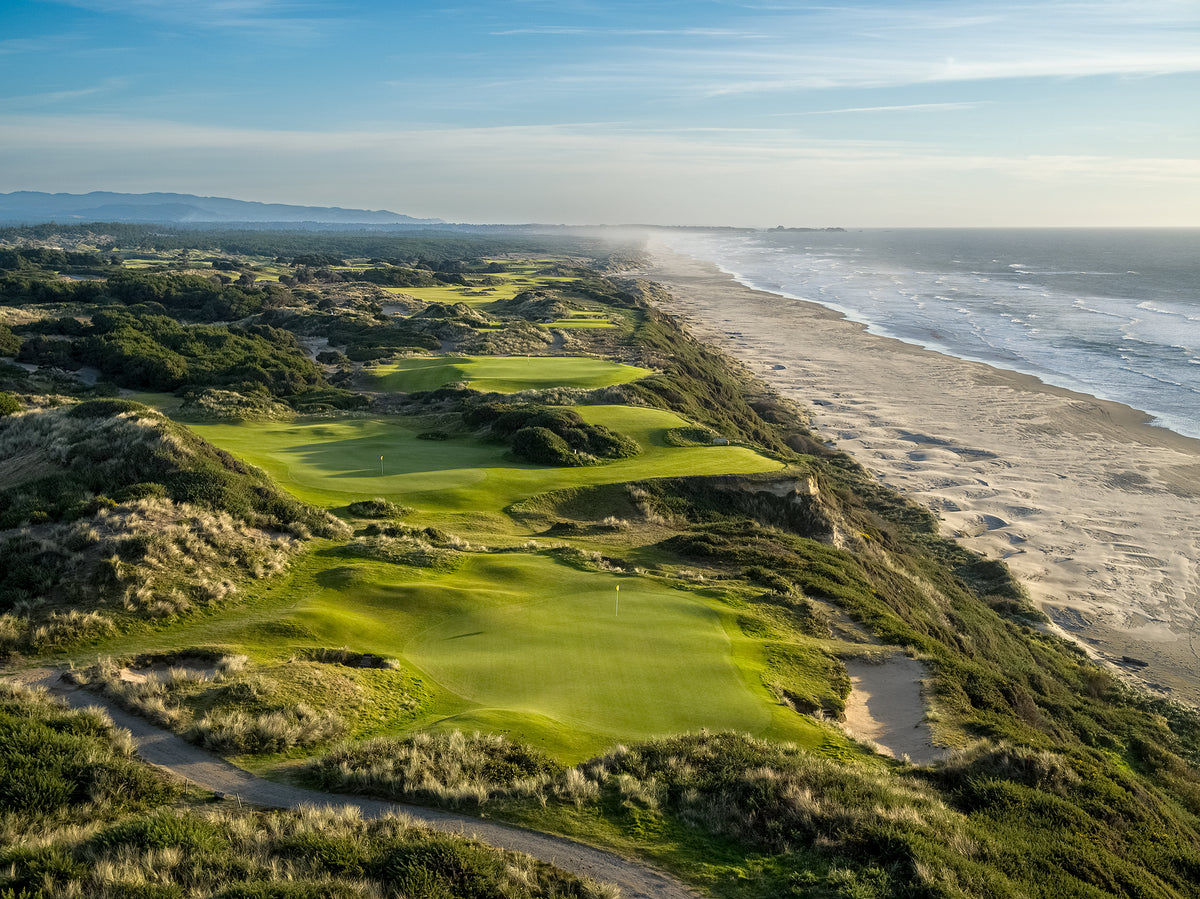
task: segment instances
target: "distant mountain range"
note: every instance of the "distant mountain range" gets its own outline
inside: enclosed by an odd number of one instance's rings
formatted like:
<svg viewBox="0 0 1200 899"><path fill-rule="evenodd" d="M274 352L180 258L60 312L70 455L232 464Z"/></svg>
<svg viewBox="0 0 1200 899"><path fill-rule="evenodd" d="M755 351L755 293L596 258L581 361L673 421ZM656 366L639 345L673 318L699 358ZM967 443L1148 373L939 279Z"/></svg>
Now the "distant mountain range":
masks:
<svg viewBox="0 0 1200 899"><path fill-rule="evenodd" d="M443 224L440 219L421 219L384 210L367 210L258 203L225 198L169 193L134 194L97 191L85 194L49 193L30 191L19 191L0 195L0 222L11 224L110 222L185 225L209 224L267 226L289 223L378 226Z"/></svg>

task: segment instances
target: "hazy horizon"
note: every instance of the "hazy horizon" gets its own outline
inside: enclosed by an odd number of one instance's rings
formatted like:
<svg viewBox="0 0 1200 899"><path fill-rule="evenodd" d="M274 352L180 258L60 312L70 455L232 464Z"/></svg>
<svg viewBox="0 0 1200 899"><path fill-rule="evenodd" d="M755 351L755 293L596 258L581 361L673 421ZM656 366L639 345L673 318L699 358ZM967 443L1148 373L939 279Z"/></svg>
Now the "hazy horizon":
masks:
<svg viewBox="0 0 1200 899"><path fill-rule="evenodd" d="M939 0L822 5L802 2L558 2L410 4L316 0L123 0L45 0L0 11L0 69L9 88L0 96L0 190L173 192L275 203L379 209L458 222L848 227L1200 227L1200 117L1187 113L1200 93L1200 5L1177 0L998 3Z"/></svg>

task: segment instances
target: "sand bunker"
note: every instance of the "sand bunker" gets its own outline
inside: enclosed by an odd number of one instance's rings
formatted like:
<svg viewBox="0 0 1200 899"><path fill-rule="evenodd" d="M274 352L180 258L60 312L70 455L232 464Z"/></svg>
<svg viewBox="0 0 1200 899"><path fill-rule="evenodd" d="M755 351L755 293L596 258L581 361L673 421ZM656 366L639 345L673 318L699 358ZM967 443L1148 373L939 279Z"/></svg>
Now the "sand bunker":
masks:
<svg viewBox="0 0 1200 899"><path fill-rule="evenodd" d="M851 736L874 742L883 753L898 758L907 757L914 763L927 764L940 760L945 756L945 750L933 745L931 729L925 721L925 707L922 695L922 683L927 674L924 664L903 656L894 656L881 663L850 661L845 664L853 687L846 702L845 729Z"/></svg>

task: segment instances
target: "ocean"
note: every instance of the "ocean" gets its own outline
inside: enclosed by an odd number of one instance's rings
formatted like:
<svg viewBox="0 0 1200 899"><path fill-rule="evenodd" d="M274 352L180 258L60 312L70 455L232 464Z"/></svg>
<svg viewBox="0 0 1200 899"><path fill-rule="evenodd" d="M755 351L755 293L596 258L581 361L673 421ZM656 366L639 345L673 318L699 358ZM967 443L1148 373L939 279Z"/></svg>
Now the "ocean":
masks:
<svg viewBox="0 0 1200 899"><path fill-rule="evenodd" d="M655 236L674 251L712 262L746 286L835 309L873 332L961 358L1036 376L1045 382L1131 406L1153 416L1154 423L1200 439L1200 229L904 229L836 231L663 230Z"/></svg>

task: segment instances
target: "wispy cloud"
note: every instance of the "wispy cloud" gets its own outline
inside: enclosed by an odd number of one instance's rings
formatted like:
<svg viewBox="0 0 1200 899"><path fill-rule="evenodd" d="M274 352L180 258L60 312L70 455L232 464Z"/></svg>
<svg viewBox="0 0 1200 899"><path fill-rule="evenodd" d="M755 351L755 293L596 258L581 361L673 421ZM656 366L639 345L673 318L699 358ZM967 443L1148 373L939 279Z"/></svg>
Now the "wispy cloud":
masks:
<svg viewBox="0 0 1200 899"><path fill-rule="evenodd" d="M127 86L129 80L122 78L109 78L101 83L79 89L0 97L0 109L24 109L57 105L79 99L109 93Z"/></svg>
<svg viewBox="0 0 1200 899"><path fill-rule="evenodd" d="M888 112L934 112L976 109L982 106L989 105L991 101L965 101L963 102L945 102L846 108L786 113L776 113L773 117L788 117Z"/></svg>
<svg viewBox="0 0 1200 899"><path fill-rule="evenodd" d="M672 36L716 38L761 39L768 36L761 32L714 28L685 27L679 28L636 28L556 25L543 25L504 29L490 32L494 36L543 35L553 36L562 35L612 36L619 37Z"/></svg>
<svg viewBox="0 0 1200 899"><path fill-rule="evenodd" d="M1054 0L1009 4L986 0L953 0L942 3L925 2L881 5L735 7L719 28L675 28L603 27L580 23L547 24L492 31L493 35L539 34L560 37L585 35L602 40L592 55L556 64L562 69L580 65L608 72L637 71L647 80L670 85L687 84L692 92L706 96L772 93L831 88L869 88L921 84L1036 78L1069 78L1102 75L1152 75L1200 71L1200 6L1191 0L1142 0L1135 4L1105 0ZM644 42L629 44L631 35L645 38Z"/></svg>
<svg viewBox="0 0 1200 899"><path fill-rule="evenodd" d="M231 31L251 34L257 39L276 41L308 41L320 38L341 16L339 5L313 0L196 0L192 2L177 2L173 0L52 0L59 3L109 15L130 16L171 25L220 31Z"/></svg>

